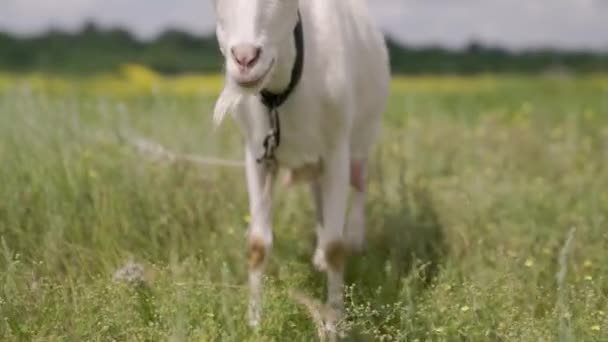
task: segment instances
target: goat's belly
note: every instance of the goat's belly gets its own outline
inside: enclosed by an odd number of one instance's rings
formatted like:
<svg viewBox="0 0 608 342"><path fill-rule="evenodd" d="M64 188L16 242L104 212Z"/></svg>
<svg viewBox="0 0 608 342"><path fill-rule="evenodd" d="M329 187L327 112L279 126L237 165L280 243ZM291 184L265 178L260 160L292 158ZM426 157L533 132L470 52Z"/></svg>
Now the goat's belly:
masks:
<svg viewBox="0 0 608 342"><path fill-rule="evenodd" d="M306 182L310 182L315 180L321 176L322 170L322 164L320 160L318 162L314 163L305 164L297 168L288 168L285 178L285 183L288 185L292 185L297 183Z"/></svg>
<svg viewBox="0 0 608 342"><path fill-rule="evenodd" d="M283 133L281 138L281 142L276 151L276 157L281 167L288 169L306 169L306 165L315 164L319 162L323 150L322 140L317 134L308 132L303 128L298 129L285 125L282 129Z"/></svg>
<svg viewBox="0 0 608 342"><path fill-rule="evenodd" d="M295 137L286 136L283 142L278 148L276 156L280 168L286 171L285 183L292 184L303 182L309 182L315 180L321 175L322 169L321 155L318 144L318 140L310 137L299 137L295 139Z"/></svg>
<svg viewBox="0 0 608 342"><path fill-rule="evenodd" d="M297 183L314 181L316 179L320 176L323 170L322 162L319 156L314 159L307 158L306 161L300 161L296 162L294 159L290 159L291 163L284 163L285 160L278 158L279 165L282 169L286 170L286 174L285 179L286 184L291 185Z"/></svg>

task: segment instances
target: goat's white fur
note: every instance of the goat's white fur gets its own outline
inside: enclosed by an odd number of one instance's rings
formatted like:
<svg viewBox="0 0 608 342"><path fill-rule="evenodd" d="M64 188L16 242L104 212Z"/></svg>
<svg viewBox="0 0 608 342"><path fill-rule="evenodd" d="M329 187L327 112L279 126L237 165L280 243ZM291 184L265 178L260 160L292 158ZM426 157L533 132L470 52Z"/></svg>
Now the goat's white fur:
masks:
<svg viewBox="0 0 608 342"><path fill-rule="evenodd" d="M256 162L256 157L263 155L263 140L269 129L268 112L255 94L263 88L279 93L283 91L289 82L296 53L293 34L299 8L303 22L305 51L303 75L298 85L287 101L279 109L281 121L281 143L276 153L280 168L297 169L321 162L322 171L312 182L312 191L318 213L318 247L314 257L314 264L328 274L328 303L339 310L342 306L343 268L328 264L326 247L335 243L356 246L363 244L365 188L358 188L354 196L348 227L345 232L349 179L353 163L363 171L371 148L380 130L382 114L386 106L390 76L387 51L382 35L369 14L367 0L215 0L217 19L216 30L221 51L226 56L226 85L217 103L214 115L215 121L219 123L226 112L232 113L241 127L246 140L245 158L251 220L249 234L250 241L261 241L265 250L262 262L250 268L249 282L251 291L249 319L252 326L259 325L261 318L261 303L263 270L272 244L272 186L276 174ZM244 89L237 85L240 71L230 52L232 47L243 43L252 44L263 48L259 59L248 73L251 80L270 71L255 89ZM328 329L333 329L335 322L328 322Z"/></svg>

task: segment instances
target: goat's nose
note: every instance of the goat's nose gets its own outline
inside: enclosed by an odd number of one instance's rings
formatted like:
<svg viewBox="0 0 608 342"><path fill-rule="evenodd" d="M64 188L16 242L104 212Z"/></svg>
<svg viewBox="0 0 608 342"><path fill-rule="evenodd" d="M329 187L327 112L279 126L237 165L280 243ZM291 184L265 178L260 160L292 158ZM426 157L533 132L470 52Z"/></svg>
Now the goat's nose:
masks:
<svg viewBox="0 0 608 342"><path fill-rule="evenodd" d="M259 59L261 52L261 48L256 46L252 44L238 44L231 48L231 52L234 59L241 67L246 68L251 68L256 64Z"/></svg>

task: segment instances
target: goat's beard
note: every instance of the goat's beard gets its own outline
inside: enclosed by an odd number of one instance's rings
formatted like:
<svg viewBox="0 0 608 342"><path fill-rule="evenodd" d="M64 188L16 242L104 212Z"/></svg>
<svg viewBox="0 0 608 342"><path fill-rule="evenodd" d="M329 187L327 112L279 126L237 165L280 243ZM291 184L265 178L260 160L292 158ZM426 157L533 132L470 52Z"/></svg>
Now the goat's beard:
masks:
<svg viewBox="0 0 608 342"><path fill-rule="evenodd" d="M245 95L233 81L228 77L226 77L225 85L215 105L214 109L213 120L215 125L218 126L222 123L227 113L232 113L234 110L243 99Z"/></svg>

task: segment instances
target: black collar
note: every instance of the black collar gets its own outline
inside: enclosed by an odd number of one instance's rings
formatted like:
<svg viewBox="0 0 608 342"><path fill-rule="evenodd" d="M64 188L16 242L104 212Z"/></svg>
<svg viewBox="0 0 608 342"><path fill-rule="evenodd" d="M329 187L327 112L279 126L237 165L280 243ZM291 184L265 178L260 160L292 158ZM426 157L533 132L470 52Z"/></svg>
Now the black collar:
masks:
<svg viewBox="0 0 608 342"><path fill-rule="evenodd" d="M296 56L291 75L290 81L287 87L282 93L278 94L273 93L264 88L260 93L260 98L262 103L268 110L270 129L263 142L264 153L261 157L257 158L257 163L266 163L267 166L276 167L276 161L275 152L279 145L281 140L280 121L278 109L288 98L298 84L302 75L304 59L304 43L303 30L300 12L298 12L298 21L294 30L294 37L296 48Z"/></svg>
<svg viewBox="0 0 608 342"><path fill-rule="evenodd" d="M287 87L282 93L278 94L273 93L267 89L263 89L260 93L262 103L270 110L278 108L286 101L300 81L302 75L304 59L304 40L302 23L300 14L298 11L298 21L294 30L294 38L296 50L296 58L292 70L290 82Z"/></svg>

